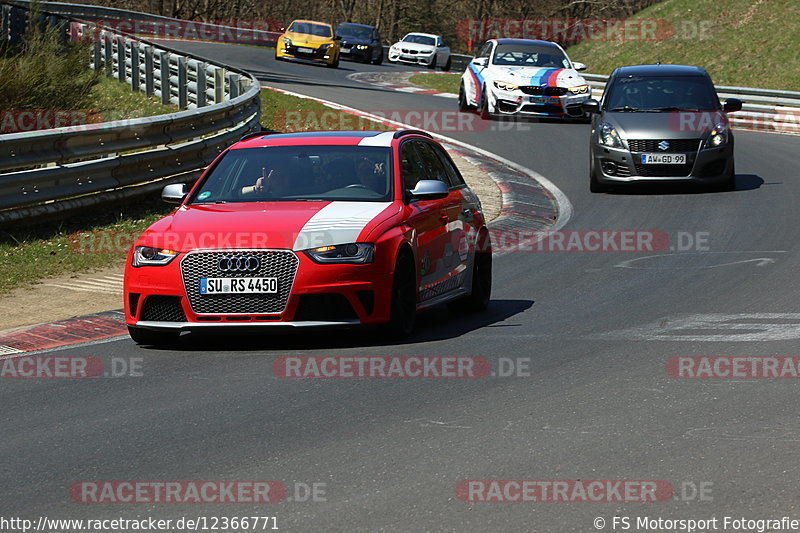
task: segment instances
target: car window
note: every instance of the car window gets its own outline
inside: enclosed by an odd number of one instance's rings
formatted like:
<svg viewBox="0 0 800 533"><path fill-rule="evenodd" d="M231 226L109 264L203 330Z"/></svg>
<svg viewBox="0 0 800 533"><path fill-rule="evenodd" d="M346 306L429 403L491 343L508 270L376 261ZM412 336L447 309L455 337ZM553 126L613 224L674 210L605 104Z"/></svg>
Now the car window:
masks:
<svg viewBox="0 0 800 533"><path fill-rule="evenodd" d="M403 184L404 188L408 190L413 190L416 186L417 182L427 178L427 174L424 161L417 149L418 141L407 141L401 145L401 168Z"/></svg>
<svg viewBox="0 0 800 533"><path fill-rule="evenodd" d="M492 47L492 43L490 42L486 42L481 48L476 57L481 58L487 58L490 56Z"/></svg>
<svg viewBox="0 0 800 533"><path fill-rule="evenodd" d="M331 30L329 26L319 24L294 22L289 28L289 31L292 32L323 37L332 37Z"/></svg>
<svg viewBox="0 0 800 533"><path fill-rule="evenodd" d="M499 44L495 50L492 64L499 65L527 66L534 67L557 68L570 68L570 63L566 56L558 49L554 47L548 47L533 45Z"/></svg>
<svg viewBox="0 0 800 533"><path fill-rule="evenodd" d="M655 77L648 76L629 76L619 78L608 90L608 96L606 100L606 109L613 110L673 110L677 109L694 110L717 110L720 106L718 97L710 80L702 76Z"/></svg>
<svg viewBox="0 0 800 533"><path fill-rule="evenodd" d="M457 187L465 184L465 183L457 168L454 164L449 156L445 152L445 151L438 146L432 145L433 150L439 158L446 172L448 184L452 187Z"/></svg>
<svg viewBox="0 0 800 533"><path fill-rule="evenodd" d="M433 179L441 181L449 185L450 187L449 177L444 165L439 157L430 143L422 141L417 144L417 149L424 163L426 172L426 179Z"/></svg>
<svg viewBox="0 0 800 533"><path fill-rule="evenodd" d="M435 40L433 37L425 36L414 34L408 34L403 38L403 42L434 46L435 44Z"/></svg>
<svg viewBox="0 0 800 533"><path fill-rule="evenodd" d="M241 202L338 200L345 201L387 201L391 199L391 149L382 147L340 146L278 146L274 147L231 149L206 176L191 200L191 204Z"/></svg>

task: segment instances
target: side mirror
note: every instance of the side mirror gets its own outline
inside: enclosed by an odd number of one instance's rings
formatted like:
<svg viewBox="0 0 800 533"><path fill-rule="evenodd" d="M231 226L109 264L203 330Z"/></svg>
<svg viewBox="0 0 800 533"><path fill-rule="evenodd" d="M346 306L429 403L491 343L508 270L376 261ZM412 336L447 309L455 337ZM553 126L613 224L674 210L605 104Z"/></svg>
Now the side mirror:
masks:
<svg viewBox="0 0 800 533"><path fill-rule="evenodd" d="M178 184L174 184L166 185L162 191L161 198L165 203L182 203L188 193L186 184L182 183Z"/></svg>
<svg viewBox="0 0 800 533"><path fill-rule="evenodd" d="M441 181L437 180L420 180L416 185L416 187L409 193L415 198L427 200L439 199L447 197L449 193L449 189L448 185Z"/></svg>
<svg viewBox="0 0 800 533"><path fill-rule="evenodd" d="M583 112L595 114L600 112L600 104L598 100L592 99L587 99L581 103L581 108Z"/></svg>
<svg viewBox="0 0 800 533"><path fill-rule="evenodd" d="M484 57L480 57L472 60L473 64L477 66L484 67L487 65L488 60L489 59Z"/></svg>
<svg viewBox="0 0 800 533"><path fill-rule="evenodd" d="M339 41L343 38L339 35L335 35L333 39L336 41Z"/></svg>
<svg viewBox="0 0 800 533"><path fill-rule="evenodd" d="M573 62L572 65L574 70L578 71L582 71L586 70L587 66L585 64L578 62Z"/></svg>
<svg viewBox="0 0 800 533"><path fill-rule="evenodd" d="M738 99L734 98L727 98L723 106L723 110L726 112L734 112L742 110L742 101Z"/></svg>

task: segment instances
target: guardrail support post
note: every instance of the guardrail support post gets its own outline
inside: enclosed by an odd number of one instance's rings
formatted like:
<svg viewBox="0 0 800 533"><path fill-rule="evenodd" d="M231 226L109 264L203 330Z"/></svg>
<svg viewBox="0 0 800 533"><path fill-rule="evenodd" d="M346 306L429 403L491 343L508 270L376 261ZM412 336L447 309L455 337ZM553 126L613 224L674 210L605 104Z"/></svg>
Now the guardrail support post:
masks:
<svg viewBox="0 0 800 533"><path fill-rule="evenodd" d="M198 62L196 66L196 87L197 93L196 97L197 107L205 107L207 104L207 96L206 92L208 87L207 81L206 66L205 62Z"/></svg>
<svg viewBox="0 0 800 533"><path fill-rule="evenodd" d="M161 98L161 103L168 106L171 102L170 62L170 54L165 51L159 51L160 67L160 76Z"/></svg>
<svg viewBox="0 0 800 533"><path fill-rule="evenodd" d="M218 103L224 101L225 91L225 70L222 68L214 68L214 83L215 103Z"/></svg>
<svg viewBox="0 0 800 533"><path fill-rule="evenodd" d="M103 60L105 74L107 77L111 77L113 73L113 48L112 35L102 31L101 37L104 43L104 62Z"/></svg>
<svg viewBox="0 0 800 533"><path fill-rule="evenodd" d="M178 104L180 109L188 109L188 83L187 60L185 56L178 56Z"/></svg>
<svg viewBox="0 0 800 533"><path fill-rule="evenodd" d="M137 42L131 42L131 87L133 91L140 91L140 79L139 46Z"/></svg>
<svg viewBox="0 0 800 533"><path fill-rule="evenodd" d="M154 51L152 46L146 46L144 50L144 62L145 84L145 92L148 97L152 97L155 91L154 82Z"/></svg>
<svg viewBox="0 0 800 533"><path fill-rule="evenodd" d="M6 4L2 4L0 13L0 41L5 41L9 40L9 26L10 14L11 6Z"/></svg>
<svg viewBox="0 0 800 533"><path fill-rule="evenodd" d="M12 6L9 13L9 40L11 44L17 44L21 41L27 26L27 11L20 7Z"/></svg>
<svg viewBox="0 0 800 533"><path fill-rule="evenodd" d="M240 86L239 75L234 73L228 73L227 76L229 88L229 99L233 99L239 96L240 90Z"/></svg>
<svg viewBox="0 0 800 533"><path fill-rule="evenodd" d="M117 37L117 50L116 57L118 80L122 82L126 82L126 50L128 45L127 40L123 37Z"/></svg>
<svg viewBox="0 0 800 533"><path fill-rule="evenodd" d="M101 42L99 38L99 34L94 30L93 55L93 67L95 71L99 71L102 67L102 51Z"/></svg>

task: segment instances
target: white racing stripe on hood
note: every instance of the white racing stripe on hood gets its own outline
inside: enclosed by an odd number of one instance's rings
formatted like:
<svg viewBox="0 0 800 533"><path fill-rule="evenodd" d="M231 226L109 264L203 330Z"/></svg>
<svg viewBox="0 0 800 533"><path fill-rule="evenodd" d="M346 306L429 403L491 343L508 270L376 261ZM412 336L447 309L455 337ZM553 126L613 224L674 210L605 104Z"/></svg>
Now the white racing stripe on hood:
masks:
<svg viewBox="0 0 800 533"><path fill-rule="evenodd" d="M386 202L360 202L334 201L320 210L306 222L297 237L293 247L295 251L324 246L352 243L356 241L359 235L365 226L392 203Z"/></svg>

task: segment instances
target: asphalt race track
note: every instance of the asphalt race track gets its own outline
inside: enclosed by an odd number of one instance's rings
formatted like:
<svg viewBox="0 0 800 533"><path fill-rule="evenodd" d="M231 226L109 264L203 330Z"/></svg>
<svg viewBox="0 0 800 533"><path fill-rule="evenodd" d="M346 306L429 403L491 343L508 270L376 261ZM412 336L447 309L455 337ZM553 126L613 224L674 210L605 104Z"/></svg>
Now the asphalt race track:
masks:
<svg viewBox="0 0 800 533"><path fill-rule="evenodd" d="M737 190L728 194L664 188L595 195L588 190L588 125L528 122L501 132L475 118L476 130L444 134L497 154L545 175L569 197L575 211L565 230L663 231L674 248L651 252L517 252L495 257L493 301L484 315L454 315L443 309L421 314L417 334L406 344L392 345L354 333L217 339L191 335L174 350L138 349L128 337L63 350L58 354L141 359L142 377L86 380L5 380L0 387L2 507L19 516L81 518L275 515L281 531L531 531L551 533L595 531L594 520L602 516L609 531L614 516L686 519L798 517L798 384L791 379L675 379L664 369L671 356L800 356L800 286L796 282L800 251L797 234L800 200L797 166L800 137L748 132L736 132ZM354 71L403 69L343 62L339 69L273 61L272 49L177 42L174 46L249 70L266 84L366 110L455 110L456 100L389 91L346 79ZM70 484L86 480L278 480L293 491L294 483L324 483L325 497L270 505L236 504L77 504L67 495ZM280 355L480 356L531 365L518 376L477 379L282 379L274 376L273 361ZM666 480L675 488L675 499L654 503L465 503L456 496L456 486L463 480Z"/></svg>

